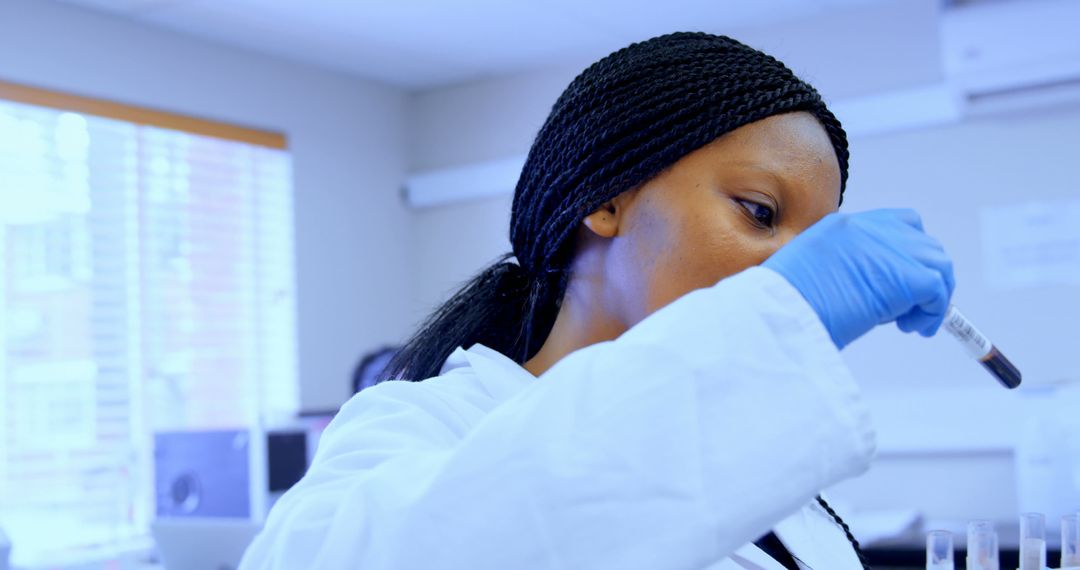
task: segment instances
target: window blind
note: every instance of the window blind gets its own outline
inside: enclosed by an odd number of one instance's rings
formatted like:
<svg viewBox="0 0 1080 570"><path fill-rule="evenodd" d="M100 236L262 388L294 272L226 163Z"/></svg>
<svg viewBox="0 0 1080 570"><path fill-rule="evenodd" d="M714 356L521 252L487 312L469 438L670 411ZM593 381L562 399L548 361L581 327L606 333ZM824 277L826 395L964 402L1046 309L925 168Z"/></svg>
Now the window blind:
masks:
<svg viewBox="0 0 1080 570"><path fill-rule="evenodd" d="M203 429L250 426L266 418L294 413L298 406L290 156L285 150L95 116L0 100L0 524L12 538L16 565L41 566L71 563L146 536L154 511L152 433L158 430Z"/></svg>

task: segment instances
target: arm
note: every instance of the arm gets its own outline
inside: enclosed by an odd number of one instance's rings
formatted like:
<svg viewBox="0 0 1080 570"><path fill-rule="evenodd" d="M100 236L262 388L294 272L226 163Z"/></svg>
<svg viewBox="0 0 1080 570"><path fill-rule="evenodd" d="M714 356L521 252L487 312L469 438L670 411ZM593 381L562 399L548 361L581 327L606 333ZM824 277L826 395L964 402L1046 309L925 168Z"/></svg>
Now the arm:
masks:
<svg viewBox="0 0 1080 570"><path fill-rule="evenodd" d="M707 289L696 291L659 310L615 341L592 346L567 356L532 385L491 411L461 439L400 395L423 385L401 385L349 401L306 479L281 500L242 565L243 569L540 568L640 569L702 567L725 557L810 500L820 489L866 470L873 449L872 432L853 382L821 322L796 290L769 269L753 268Z"/></svg>

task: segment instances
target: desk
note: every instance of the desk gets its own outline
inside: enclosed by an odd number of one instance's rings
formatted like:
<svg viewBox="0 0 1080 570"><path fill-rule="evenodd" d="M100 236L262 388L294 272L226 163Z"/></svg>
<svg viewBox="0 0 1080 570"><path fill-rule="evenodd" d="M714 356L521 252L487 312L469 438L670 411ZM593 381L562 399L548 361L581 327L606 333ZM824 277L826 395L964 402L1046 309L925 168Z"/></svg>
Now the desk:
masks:
<svg viewBox="0 0 1080 570"><path fill-rule="evenodd" d="M875 570L924 570L926 565L926 552L925 545L917 546L872 546L863 549L870 565ZM1019 551L1014 547L1001 549L999 558L1001 570L1013 570L1019 566ZM1050 567L1057 568L1061 553L1056 549L1048 549L1047 560ZM965 568L966 549L958 548L955 551L955 562L957 568Z"/></svg>

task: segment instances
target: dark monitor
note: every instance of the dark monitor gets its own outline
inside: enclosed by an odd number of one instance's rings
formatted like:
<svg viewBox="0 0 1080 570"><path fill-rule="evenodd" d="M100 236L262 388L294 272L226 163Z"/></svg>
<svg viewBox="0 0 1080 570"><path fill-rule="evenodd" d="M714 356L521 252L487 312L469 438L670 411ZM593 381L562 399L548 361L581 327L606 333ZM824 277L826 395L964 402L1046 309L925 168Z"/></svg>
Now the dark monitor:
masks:
<svg viewBox="0 0 1080 570"><path fill-rule="evenodd" d="M300 430L272 431L267 434L268 486L268 491L272 493L286 491L300 480L305 473L308 465L308 435L306 431Z"/></svg>

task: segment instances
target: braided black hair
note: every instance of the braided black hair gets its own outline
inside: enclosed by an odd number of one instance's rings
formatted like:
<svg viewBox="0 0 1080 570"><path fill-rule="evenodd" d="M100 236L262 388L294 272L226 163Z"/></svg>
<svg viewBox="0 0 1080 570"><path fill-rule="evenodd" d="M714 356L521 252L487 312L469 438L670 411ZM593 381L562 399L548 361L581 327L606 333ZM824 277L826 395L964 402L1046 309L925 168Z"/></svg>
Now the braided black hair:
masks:
<svg viewBox="0 0 1080 570"><path fill-rule="evenodd" d="M614 197L653 178L687 154L740 127L773 115L804 110L817 118L833 144L841 175L841 202L846 184L849 157L846 134L815 89L774 58L728 37L698 32L678 32L631 44L594 63L575 78L557 100L531 148L516 187L512 209L510 235L513 250L464 285L462 289L433 313L388 365L382 377L417 381L438 375L445 360L455 348L483 344L522 364L537 353L549 334L565 293L574 247L574 234L584 218ZM857 542L838 515L819 498L819 502L844 529L866 569L865 561Z"/></svg>
<svg viewBox="0 0 1080 570"><path fill-rule="evenodd" d="M842 529L853 548L861 565L864 570L871 570L868 560L863 552L859 543L852 533L848 525L820 495L815 498L818 503L833 519Z"/></svg>
<svg viewBox="0 0 1080 570"><path fill-rule="evenodd" d="M734 129L770 116L795 111L808 111L820 121L833 145L841 174L841 201L847 178L848 154L846 133L813 87L797 78L785 65L770 56L727 37L697 32L678 32L629 45L596 62L579 74L559 97L532 145L516 187L512 210L510 234L513 250L467 283L457 294L435 311L387 366L382 378L419 380L438 375L447 357L456 348L481 343L522 364L539 351L551 329L565 292L577 228L586 216L617 195L651 179L684 156Z"/></svg>

